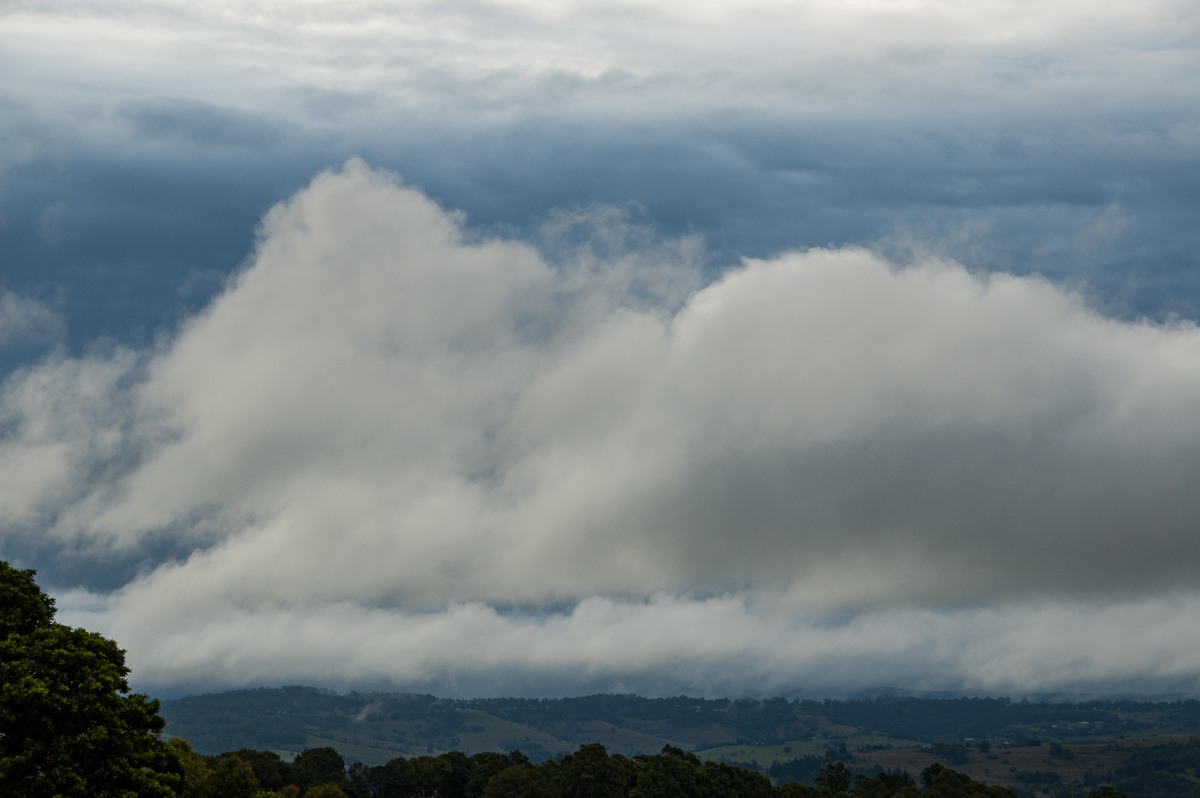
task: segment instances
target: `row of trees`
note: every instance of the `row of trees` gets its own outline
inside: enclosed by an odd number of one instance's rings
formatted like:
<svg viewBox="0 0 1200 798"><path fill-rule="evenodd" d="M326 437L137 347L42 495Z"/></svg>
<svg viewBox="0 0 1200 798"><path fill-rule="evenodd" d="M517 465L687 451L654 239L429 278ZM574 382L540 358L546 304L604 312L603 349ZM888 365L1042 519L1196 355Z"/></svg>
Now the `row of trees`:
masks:
<svg viewBox="0 0 1200 798"><path fill-rule="evenodd" d="M375 768L356 763L347 768L340 754L330 747L306 750L289 763L270 751L240 750L214 757L199 756L184 740L163 741L158 702L129 690L123 650L102 636L54 622L55 602L36 585L33 571L15 569L0 560L0 795L16 798L433 798L746 798L830 796L967 798L1013 796L1008 790L986 786L938 764L924 770L919 786L907 773L853 774L840 762L820 769L814 786L788 784L776 787L761 773L718 762L701 762L695 755L667 745L660 754L631 757L609 754L601 744L582 745L576 752L535 764L520 752L467 755L457 752L409 759L397 758Z"/></svg>
<svg viewBox="0 0 1200 798"><path fill-rule="evenodd" d="M554 798L573 796L596 798L652 798L656 796L744 796L748 798L776 795L770 781L759 773L720 763L702 763L693 755L671 747L659 755L630 758L609 754L601 744L583 745L574 753L535 764L518 750L507 754L484 752L469 756L457 751L408 759L399 757L374 768L356 762L347 768L335 748L307 749L289 764L272 752L242 750L211 757L196 756L184 741L171 741L186 767L182 798L411 798L504 798L518 796Z"/></svg>
<svg viewBox="0 0 1200 798"><path fill-rule="evenodd" d="M372 768L356 762L347 769L337 751L331 748L308 749L289 764L272 752L245 750L209 757L196 756L183 740L174 740L172 744L186 765L182 798L452 798L776 798L823 798L833 796L874 798L938 796L944 798L1013 798L1009 790L977 783L965 775L936 764L923 771L919 786L908 773L853 774L840 762L822 767L813 786L792 783L776 787L761 773L718 762L702 762L695 755L667 745L660 754L629 757L610 755L601 744L582 745L576 752L535 764L517 750L507 754L484 752L469 757L460 752L406 759L401 757Z"/></svg>
<svg viewBox="0 0 1200 798"><path fill-rule="evenodd" d="M983 784L938 763L925 768L917 782L907 771L854 774L841 761L821 767L812 786L796 783L775 786L758 772L719 762L702 762L695 755L667 745L660 754L628 757L609 754L601 744L582 745L576 752L535 764L517 750L507 754L487 752L468 756L460 752L406 759L401 757L375 768L356 763L346 768L339 753L331 748L309 749L288 763L272 752L242 750L211 757L197 756L182 740L172 742L187 766L182 798L1016 798L1014 793L1001 787ZM1108 787L1092 792L1088 798L1125 798Z"/></svg>

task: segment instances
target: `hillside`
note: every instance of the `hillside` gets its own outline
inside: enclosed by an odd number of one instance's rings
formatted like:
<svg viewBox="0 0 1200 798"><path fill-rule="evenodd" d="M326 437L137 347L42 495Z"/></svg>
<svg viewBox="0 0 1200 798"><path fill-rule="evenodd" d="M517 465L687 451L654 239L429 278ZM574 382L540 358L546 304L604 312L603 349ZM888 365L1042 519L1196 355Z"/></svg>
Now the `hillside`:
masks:
<svg viewBox="0 0 1200 798"><path fill-rule="evenodd" d="M199 752L211 754L245 748L274 750L286 755L311 747L332 746L350 760L376 766L394 758L445 753L520 750L535 761L570 752L587 743L602 743L610 752L628 755L656 753L669 744L708 759L753 765L781 781L808 781L823 762L840 760L863 772L903 768L915 772L938 760L978 778L1033 794L1067 795L1107 780L1125 779L1128 796L1200 795L1200 781L1195 781L1200 747L1189 736L1200 734L1200 705L1197 701L1045 703L989 699L880 698L854 701L712 700L683 697L652 699L626 695L601 695L564 699L443 699L427 695L350 693L346 695L305 687L232 691L163 701L168 733L188 739ZM1139 790L1138 784L1163 780L1146 776L1167 759L1174 779L1160 792Z"/></svg>

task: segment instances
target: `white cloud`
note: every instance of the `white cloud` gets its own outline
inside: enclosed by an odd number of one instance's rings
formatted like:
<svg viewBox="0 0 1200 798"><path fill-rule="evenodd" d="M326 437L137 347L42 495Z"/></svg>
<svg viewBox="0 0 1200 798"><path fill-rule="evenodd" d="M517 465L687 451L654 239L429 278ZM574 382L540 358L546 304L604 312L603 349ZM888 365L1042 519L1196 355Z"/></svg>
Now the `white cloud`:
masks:
<svg viewBox="0 0 1200 798"><path fill-rule="evenodd" d="M823 2L597 3L592 2L463 4L263 1L251 3L128 0L91 7L77 3L42 3L10 10L5 19L18 64L38 64L41 74L83 93L97 80L132 87L155 83L194 99L219 97L246 109L259 109L264 91L280 103L295 88L331 91L445 115L450 107L503 116L524 110L571 107L584 112L654 113L729 107L802 111L850 105L859 113L878 108L961 103L982 111L998 103L1039 106L1064 101L1146 99L1147 92L1183 98L1179 82L1195 59L1189 44L1199 25L1193 4L1180 0L1097 6L1073 0L1048 4L1028 0L956 5L928 2ZM56 53L57 65L46 65L38 53Z"/></svg>
<svg viewBox="0 0 1200 798"><path fill-rule="evenodd" d="M156 631L153 643L130 652L139 682L160 689L317 682L345 688L389 686L463 697L490 695L573 695L604 691L717 696L836 695L883 687L1017 696L1049 692L1135 691L1188 692L1200 688L1200 654L1190 633L1198 607L1196 595L1111 603L1012 603L985 610L895 609L833 622L808 613L783 611L770 603L740 595L691 600L659 594L642 603L591 597L568 612L540 615L501 613L483 603L456 603L432 613L404 613L337 603L313 609L232 610L218 623L178 625ZM125 633L136 637L139 618L127 616Z"/></svg>
<svg viewBox="0 0 1200 798"><path fill-rule="evenodd" d="M53 341L61 337L63 324L61 319L46 305L33 299L0 289L0 346L10 345L24 341Z"/></svg>
<svg viewBox="0 0 1200 798"><path fill-rule="evenodd" d="M722 694L881 685L996 691L1149 685L1195 690L1200 658L1194 639L1200 428L1200 335L1194 326L1114 321L1050 281L975 271L989 266L1095 278L1090 290L1119 306L1195 314L1193 260L1197 5L1192 0L939 3L918 0L686 2L501 0L483 3L172 0L44 1L3 6L0 226L17 293L0 293L0 353L35 351L0 386L0 554L61 553L61 585L95 561L93 589L130 579L115 593L62 592L63 615L114 633L145 683L382 682L461 694L614 689ZM484 234L415 191L357 162L323 175L265 219L258 250L217 302L155 348L103 350L76 340L88 314L178 306L170 268L218 271L238 255L207 248L316 168L357 151L396 165L435 195L490 212L485 224L542 224L526 241ZM860 248L831 246L751 261L707 286L699 237L665 242L612 207L548 212L549 206L632 197L681 231L700 226L725 251L892 236L906 266ZM144 340L175 320L168 310L130 320ZM29 296L54 296L80 316L64 319Z"/></svg>
<svg viewBox="0 0 1200 798"><path fill-rule="evenodd" d="M84 628L93 632L108 634L111 622L110 613L111 596L78 588L68 588L59 590L43 585L43 589L54 597L56 602L55 620L59 623L75 628Z"/></svg>
<svg viewBox="0 0 1200 798"><path fill-rule="evenodd" d="M569 689L634 684L653 691L799 691L837 672L847 688L892 681L908 686L1001 690L1116 684L1138 677L1194 687L1200 654L1182 626L1198 599L1186 590L1200 568L1194 469L1200 444L1200 330L1105 319L1076 296L1037 278L973 275L957 264L932 259L901 269L862 249L814 250L750 262L690 295L678 290L696 279L695 245L645 241L638 247L535 248L470 232L461 217L357 161L323 175L267 217L255 255L225 293L141 368L139 355L48 362L6 385L5 472L29 477L17 518L48 518L61 538L130 552L163 539L192 556L157 565L111 599L111 625L146 683L379 682L453 690L513 689L523 672ZM1142 642L1112 653L1114 628ZM630 276L651 273L653 290ZM669 662L675 683L656 677Z"/></svg>
<svg viewBox="0 0 1200 798"><path fill-rule="evenodd" d="M104 490L104 467L120 457L128 444L127 422L129 417L124 383L135 373L136 355L123 349L107 357L76 359L54 356L37 366L14 372L3 384L0 402L0 477L7 486L0 499L6 527L28 527L43 523L58 511L85 497L90 490ZM95 477L101 477L98 485L89 484Z"/></svg>

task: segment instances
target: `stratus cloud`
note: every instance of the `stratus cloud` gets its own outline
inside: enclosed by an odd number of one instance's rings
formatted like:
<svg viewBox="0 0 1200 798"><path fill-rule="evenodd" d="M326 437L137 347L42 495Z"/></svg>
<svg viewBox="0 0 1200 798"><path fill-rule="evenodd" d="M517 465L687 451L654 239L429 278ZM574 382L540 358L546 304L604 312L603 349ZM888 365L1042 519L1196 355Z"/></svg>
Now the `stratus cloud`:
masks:
<svg viewBox="0 0 1200 798"><path fill-rule="evenodd" d="M1189 0L1107 4L1018 0L956 5L928 2L623 2L619 12L589 1L546 4L507 0L485 3L118 0L97 5L49 0L0 8L5 80L0 88L0 259L9 264L9 287L29 295L58 297L75 352L100 336L141 344L211 297L264 209L326 165L358 152L391 167L446 204L468 209L478 224L517 225L556 206L637 199L674 230L703 229L722 260L824 244L874 241L899 227L943 237L974 229L954 255L991 247L974 265L1085 277L1094 290L1133 313L1198 315L1192 172L1197 146L1194 93L1196 10Z"/></svg>
<svg viewBox="0 0 1200 798"><path fill-rule="evenodd" d="M112 598L110 629L128 647L141 678L157 683L269 679L269 674L418 683L432 670L485 686L487 674L445 664L470 649L481 668L537 670L566 684L583 669L596 684L648 683L664 661L696 660L687 683L707 691L799 687L832 666L860 683L896 679L982 689L1127 679L1140 665L1104 654L1106 619L1144 623L1142 597L1188 585L1200 566L1194 467L1200 452L1200 333L1193 327L1116 322L1096 314L1078 297L1039 279L974 275L954 263L931 261L900 268L860 249L816 250L749 262L704 288L680 295L698 271L693 243L657 244L607 262L586 250L546 257L529 245L473 235L463 218L358 162L322 176L266 218L254 258L220 298L149 362L88 361L77 373L121 373L95 401L118 441L88 449L88 474L55 471L56 491L38 507L61 542L131 551L165 540L191 556L161 563ZM1167 639L1169 671L1154 674L1186 681L1200 672L1191 642ZM54 412L19 400L33 376L7 386L11 413L83 419L68 400ZM1067 657L1036 629L1082 619L1076 652ZM334 637L337 662L313 659L313 646ZM825 614L849 610L860 619L838 630ZM757 660L752 683L721 681ZM64 446L95 438L61 424ZM1057 617L1051 605L1018 603L1076 596ZM14 473L32 450L6 449ZM996 641L1005 637L1022 651L1001 656ZM1096 609L1086 602L1115 594L1127 597ZM969 608L998 600L994 613ZM1026 629L1018 618L1049 619Z"/></svg>
<svg viewBox="0 0 1200 798"><path fill-rule="evenodd" d="M1145 98L1148 91L1191 99L1181 81L1191 61L1189 37L1198 25L1193 5L1179 0L1097 6L1076 0L1051 3L1011 0L980 6L922 2L844 2L821 0L800 5L770 0L701 3L627 2L618 10L586 0L548 4L512 0L471 7L424 3L226 2L183 3L178 0L119 0L97 11L58 1L15 9L5 14L18 67L40 61L29 54L70 53L69 60L41 66L37 75L74 86L74 74L102 75L122 85L145 85L147 61L154 64L153 79L188 93L199 87L248 108L257 108L263 91L276 95L289 110L303 115L314 94L292 93L299 88L444 111L448 95L460 106L499 115L558 103L589 112L610 108L616 99L623 109L774 108L781 102L802 108L828 108L851 96L855 103L943 105L947 100L985 107L996 102L1039 105L1046 97L1101 100ZM114 52L137 52L137 59L113 57ZM86 96L88 83L73 89ZM367 116L378 108L368 100Z"/></svg>
<svg viewBox="0 0 1200 798"><path fill-rule="evenodd" d="M834 696L880 687L1016 696L1052 692L1193 692L1200 687L1200 653L1192 634L1200 600L1179 595L1106 604L1020 602L987 609L967 608L949 612L915 608L878 611L838 622L737 596L692 600L660 594L640 603L601 597L587 598L568 612L539 615L504 613L478 602L452 604L437 612L407 613L337 603L314 608L233 609L218 624L180 624L156 633L152 642L130 652L139 681L154 688L178 691L205 687L317 682L344 687L395 686L457 697L512 695L551 696L625 691L651 695L756 696L799 695Z"/></svg>

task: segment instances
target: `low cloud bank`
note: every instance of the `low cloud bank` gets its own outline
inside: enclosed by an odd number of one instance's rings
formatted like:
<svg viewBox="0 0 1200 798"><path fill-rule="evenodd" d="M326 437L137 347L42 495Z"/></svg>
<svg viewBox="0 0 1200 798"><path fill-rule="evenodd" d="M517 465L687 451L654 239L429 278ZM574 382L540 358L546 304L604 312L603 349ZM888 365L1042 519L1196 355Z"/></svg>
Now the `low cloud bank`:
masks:
<svg viewBox="0 0 1200 798"><path fill-rule="evenodd" d="M1078 296L1037 278L977 274L935 258L900 267L862 249L818 249L752 261L704 286L697 242L655 240L606 210L554 218L545 247L486 237L395 178L356 161L320 177L265 218L254 257L217 300L160 349L47 360L8 378L1 397L0 472L24 481L6 500L5 550L36 543L63 556L142 562L141 573L108 599L106 628L128 647L138 680L160 688L283 681L396 686L467 695L627 690L742 695L880 686L995 691L1090 688L1196 689L1200 644L1188 630L1200 597L1188 590L1200 569L1195 463L1200 462L1200 334L1194 326L1120 322L1095 313Z"/></svg>
<svg viewBox="0 0 1200 798"><path fill-rule="evenodd" d="M1021 697L1050 694L1195 694L1200 658L1192 631L1200 602L1195 595L1103 604L1037 601L984 609L936 610L913 608L868 612L836 620L764 605L761 596L725 596L699 601L660 594L642 603L591 597L564 614L503 613L483 603L463 603L425 614L340 604L302 610L259 607L228 612L219 623L186 625L167 630L132 655L142 686L177 694L220 687L297 683L326 685L346 689L400 689L453 697L510 696L570 696L603 692L719 697L844 696L879 688Z"/></svg>

